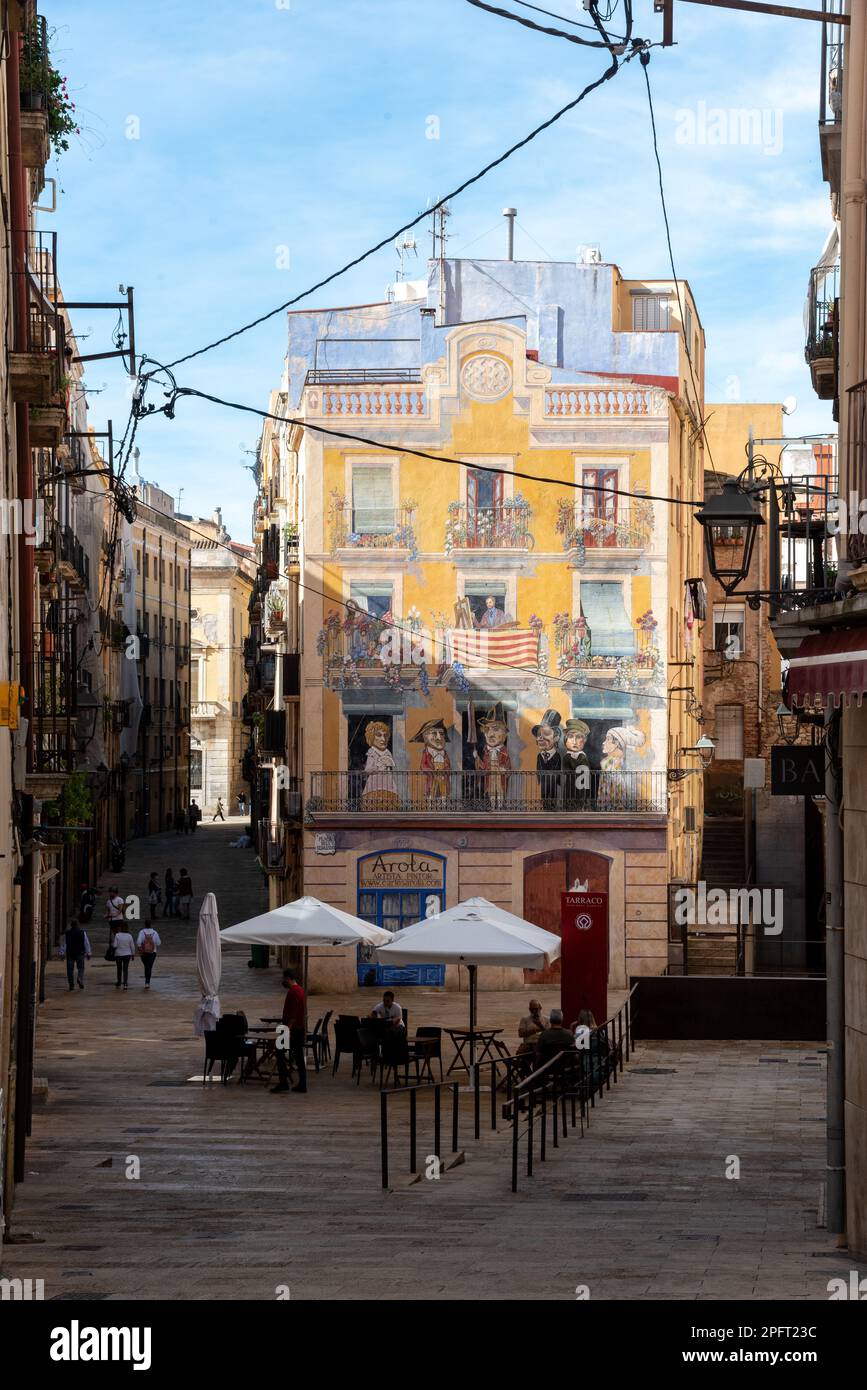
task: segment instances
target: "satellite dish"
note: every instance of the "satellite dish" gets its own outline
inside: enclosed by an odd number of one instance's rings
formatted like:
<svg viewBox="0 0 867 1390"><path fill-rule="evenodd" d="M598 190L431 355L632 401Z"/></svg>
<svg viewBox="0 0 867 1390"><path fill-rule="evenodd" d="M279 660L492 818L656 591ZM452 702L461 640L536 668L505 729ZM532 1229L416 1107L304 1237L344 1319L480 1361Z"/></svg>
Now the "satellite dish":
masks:
<svg viewBox="0 0 867 1390"><path fill-rule="evenodd" d="M784 415L789 416L794 414L797 409L797 398L793 395L789 395L784 401L782 407Z"/></svg>

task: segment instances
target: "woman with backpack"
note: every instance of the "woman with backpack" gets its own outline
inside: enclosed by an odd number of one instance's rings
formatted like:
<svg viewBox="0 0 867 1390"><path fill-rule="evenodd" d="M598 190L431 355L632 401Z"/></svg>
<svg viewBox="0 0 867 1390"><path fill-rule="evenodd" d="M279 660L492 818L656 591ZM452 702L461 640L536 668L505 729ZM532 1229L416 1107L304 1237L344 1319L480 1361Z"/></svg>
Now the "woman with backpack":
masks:
<svg viewBox="0 0 867 1390"><path fill-rule="evenodd" d="M145 989L149 990L152 972L157 956L157 951L161 944L161 940L155 928L147 925L140 930L136 943L144 969Z"/></svg>

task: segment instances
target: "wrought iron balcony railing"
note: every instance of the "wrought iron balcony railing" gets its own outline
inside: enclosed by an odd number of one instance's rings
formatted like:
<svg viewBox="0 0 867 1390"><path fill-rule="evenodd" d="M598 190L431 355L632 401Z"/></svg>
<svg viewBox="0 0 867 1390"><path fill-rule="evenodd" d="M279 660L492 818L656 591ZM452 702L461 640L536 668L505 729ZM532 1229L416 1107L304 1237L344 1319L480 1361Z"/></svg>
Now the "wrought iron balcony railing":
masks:
<svg viewBox="0 0 867 1390"><path fill-rule="evenodd" d="M807 330L805 348L805 359L809 365L814 388L820 399L832 399L836 396L839 328L838 294L839 290L839 264L828 266L818 266L811 271L807 308Z"/></svg>
<svg viewBox="0 0 867 1390"><path fill-rule="evenodd" d="M557 813L574 816L620 813L664 813L667 806L667 780L665 771L588 771L580 782L575 773L520 771L496 774L479 771L452 771L439 774L419 771L362 771L312 772L305 813L309 819L318 814L381 814L387 816L414 814L487 814L494 812L514 814Z"/></svg>
<svg viewBox="0 0 867 1390"><path fill-rule="evenodd" d="M346 499L336 495L332 497L330 514L331 546L333 551L346 548L359 549L405 549L415 553L415 539L413 527L415 504L408 502L397 508L355 507Z"/></svg>

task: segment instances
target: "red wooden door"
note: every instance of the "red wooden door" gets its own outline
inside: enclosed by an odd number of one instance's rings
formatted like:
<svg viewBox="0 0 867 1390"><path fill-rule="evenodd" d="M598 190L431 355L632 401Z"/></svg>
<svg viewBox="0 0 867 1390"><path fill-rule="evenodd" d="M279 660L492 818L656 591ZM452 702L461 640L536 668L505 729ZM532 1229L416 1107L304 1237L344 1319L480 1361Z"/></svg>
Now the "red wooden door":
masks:
<svg viewBox="0 0 867 1390"><path fill-rule="evenodd" d="M577 885L585 885L588 892L608 892L610 863L606 857L588 851L568 850L554 850L528 857L524 862L524 892L523 915L526 920L559 936L561 932L561 895ZM558 983L560 978L560 966L558 961L543 971L525 971L526 983Z"/></svg>

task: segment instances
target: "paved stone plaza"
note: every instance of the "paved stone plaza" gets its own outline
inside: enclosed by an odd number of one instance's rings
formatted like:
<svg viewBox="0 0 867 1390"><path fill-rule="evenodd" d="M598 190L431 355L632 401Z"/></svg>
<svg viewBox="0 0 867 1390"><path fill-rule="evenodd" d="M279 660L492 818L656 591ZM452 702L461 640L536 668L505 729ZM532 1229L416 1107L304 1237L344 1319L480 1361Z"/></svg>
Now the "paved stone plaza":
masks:
<svg viewBox="0 0 867 1390"><path fill-rule="evenodd" d="M461 1099L466 1161L436 1181L407 1182L399 1124L392 1141L392 1191L380 1188L379 1095L366 1078L356 1087L345 1058L337 1075L312 1076L309 1095L270 1095L260 1083L201 1086L202 1045L191 1032L195 1003L194 923L159 922L164 942L150 994L142 990L141 964L135 961L127 995L114 989L114 967L102 961L108 928L96 921L86 992L69 995L62 963L51 963L38 1024L38 1074L48 1079L47 1098L36 1109L26 1180L19 1189L11 1227L16 1238L32 1232L40 1242L6 1247L3 1275L45 1279L45 1298L273 1299L282 1285L297 1299L574 1299L581 1284L594 1299L827 1299L827 1280L856 1268L817 1224L824 1141L824 1055L814 1044L654 1044L638 1048L619 1087L599 1106L583 1139L575 1135L511 1195L509 1133L470 1138L470 1096ZM208 888L216 892L224 927L264 909L264 882L251 853L228 848L241 822L201 826L196 837L162 836L128 846L128 870L116 880L124 893L143 892L150 868L188 867L196 890L195 911ZM244 1007L251 1022L280 1011L279 972L252 972L246 947L224 952L223 1008ZM467 995L406 991L413 1023L465 1023ZM480 1021L503 1026L512 1045L524 994L481 993ZM371 990L338 999L312 997L311 1023L326 1009L369 1011ZM430 1152L430 1115L420 1106L420 1155ZM740 1159L740 1178L725 1177L730 1155ZM140 1162L140 1178L126 1177L131 1157ZM547 1008L557 1001L552 991L540 991Z"/></svg>

